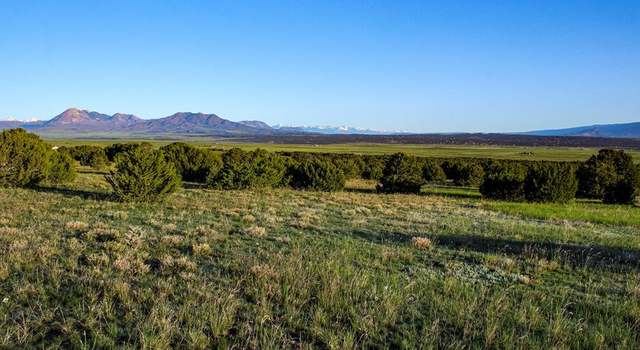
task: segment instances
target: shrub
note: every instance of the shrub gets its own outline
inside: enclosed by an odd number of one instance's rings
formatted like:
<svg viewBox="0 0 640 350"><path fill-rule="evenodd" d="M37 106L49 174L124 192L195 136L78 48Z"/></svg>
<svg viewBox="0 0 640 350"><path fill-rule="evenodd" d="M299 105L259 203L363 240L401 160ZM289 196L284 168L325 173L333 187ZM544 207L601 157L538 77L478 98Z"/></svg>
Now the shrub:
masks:
<svg viewBox="0 0 640 350"><path fill-rule="evenodd" d="M223 166L217 175L211 177L208 182L212 186L224 189L239 189L273 187L283 185L285 171L285 162L282 156L259 149L249 152L234 148L224 153L222 157Z"/></svg>
<svg viewBox="0 0 640 350"><path fill-rule="evenodd" d="M44 143L36 134L28 133L22 129L3 130L0 134L0 186L31 186L36 184L45 179L49 165L49 146Z"/></svg>
<svg viewBox="0 0 640 350"><path fill-rule="evenodd" d="M567 202L575 198L578 184L575 172L575 168L572 164L566 163L540 162L530 166L525 182L524 189L525 196L528 201L543 202Z"/></svg>
<svg viewBox="0 0 640 350"><path fill-rule="evenodd" d="M149 149L153 148L151 144L147 142L141 143L117 143L107 146L104 151L109 161L114 162L115 158L119 153L123 153L139 147L149 148Z"/></svg>
<svg viewBox="0 0 640 350"><path fill-rule="evenodd" d="M183 180L204 183L209 178L216 175L222 166L222 161L220 156L212 151L204 149L200 149L184 143L173 143L161 148L166 160L172 163Z"/></svg>
<svg viewBox="0 0 640 350"><path fill-rule="evenodd" d="M424 181L423 179L422 168L416 157L410 156L403 153L396 153L387 160L381 181L377 188L380 193L419 193Z"/></svg>
<svg viewBox="0 0 640 350"><path fill-rule="evenodd" d="M340 169L343 173L345 177L350 179L363 177L361 176L365 168L365 163L363 159L358 155L348 154L340 154L338 155L332 155L331 157L336 167Z"/></svg>
<svg viewBox="0 0 640 350"><path fill-rule="evenodd" d="M632 157L621 150L612 150L602 149L579 167L578 174L579 183L578 196L588 198L602 199L606 203L632 203L638 192L639 182L638 168L633 163Z"/></svg>
<svg viewBox="0 0 640 350"><path fill-rule="evenodd" d="M51 151L50 154L50 162L46 178L49 181L53 183L64 183L73 181L77 175L74 165L74 161L72 157L66 152L56 151Z"/></svg>
<svg viewBox="0 0 640 350"><path fill-rule="evenodd" d="M480 191L483 197L487 198L503 200L522 200L524 197L524 185L527 174L527 168L521 164L513 162L499 162L495 161L489 165L483 181L480 187Z"/></svg>
<svg viewBox="0 0 640 350"><path fill-rule="evenodd" d="M484 171L483 167L475 161L460 161L449 162L447 168L447 175L453 182L456 186L478 186L483 181Z"/></svg>
<svg viewBox="0 0 640 350"><path fill-rule="evenodd" d="M121 201L146 202L152 202L162 200L168 195L176 191L180 184L180 179L172 164L165 161L162 151L141 147L137 147L117 155L115 159L115 166L116 170L111 172L111 174L105 177L107 181L112 187L115 198Z"/></svg>
<svg viewBox="0 0 640 350"><path fill-rule="evenodd" d="M66 148L66 151L76 160L83 166L89 166L96 169L101 169L105 168L108 162L108 159L103 148L96 146L85 145L77 146L76 147Z"/></svg>
<svg viewBox="0 0 640 350"><path fill-rule="evenodd" d="M638 196L638 186L637 184L638 180L636 175L634 179L624 179L613 184L605 188L603 196L603 202L610 204L634 204L637 196Z"/></svg>
<svg viewBox="0 0 640 350"><path fill-rule="evenodd" d="M320 191L338 191L343 189L345 184L345 176L341 169L335 166L332 162L319 159L314 159L293 163L288 171L290 178L290 184L293 188L300 189L306 189Z"/></svg>
<svg viewBox="0 0 640 350"><path fill-rule="evenodd" d="M364 165L362 174L362 178L372 180L379 180L382 178L386 160L384 156L368 156L363 157Z"/></svg>
<svg viewBox="0 0 640 350"><path fill-rule="evenodd" d="M435 161L430 159L427 159L424 164L423 169L423 178L426 182L433 183L441 183L446 181L446 175L443 170L441 166Z"/></svg>

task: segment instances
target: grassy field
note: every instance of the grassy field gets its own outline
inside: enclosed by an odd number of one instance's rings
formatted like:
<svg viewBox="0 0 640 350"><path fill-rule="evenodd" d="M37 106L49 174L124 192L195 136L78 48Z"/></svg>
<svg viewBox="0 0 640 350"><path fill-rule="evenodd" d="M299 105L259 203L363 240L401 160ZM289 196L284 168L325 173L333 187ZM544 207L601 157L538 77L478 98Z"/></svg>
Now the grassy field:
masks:
<svg viewBox="0 0 640 350"><path fill-rule="evenodd" d="M401 144L348 144L310 145L238 143L222 139L194 139L192 140L178 140L202 147L213 147L225 149L237 147L247 150L261 148L271 151L289 151L312 152L343 153L370 154L389 154L400 152L427 157L458 157L508 159L571 161L584 161L599 150L592 148L562 147L522 147L488 146L423 145ZM80 139L47 139L48 143L59 146L72 146L89 144L104 146L123 141ZM149 142L159 147L176 141L170 140L129 140L126 142ZM627 150L636 160L640 160L640 151L634 150Z"/></svg>
<svg viewBox="0 0 640 350"><path fill-rule="evenodd" d="M220 191L191 188L182 190L163 204L126 204L109 201L107 186L99 173L82 173L72 186L31 189L0 189L0 334L0 348L253 348L257 349L448 348L616 348L637 349L640 345L640 208L605 206L593 203L529 207L480 200L472 189L430 188L422 195L379 195L371 192L371 182L352 181L347 191L336 193L299 192L285 189L265 191Z"/></svg>

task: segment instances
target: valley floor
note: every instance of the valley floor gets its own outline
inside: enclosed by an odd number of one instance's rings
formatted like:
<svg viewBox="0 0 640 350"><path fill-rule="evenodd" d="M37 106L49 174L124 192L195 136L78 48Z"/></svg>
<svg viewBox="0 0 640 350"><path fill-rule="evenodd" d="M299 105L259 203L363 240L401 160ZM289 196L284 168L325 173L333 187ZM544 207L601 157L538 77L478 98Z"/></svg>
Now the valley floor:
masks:
<svg viewBox="0 0 640 350"><path fill-rule="evenodd" d="M426 189L423 195L377 195L368 182L351 182L347 192L321 193L286 190L252 191L218 191L196 188L184 189L162 204L125 204L109 201L101 174L82 173L75 183L64 188L0 189L0 348L262 348L344 349L353 348L640 348L640 208L608 206L584 202L561 205L518 204L483 201L474 190Z"/></svg>

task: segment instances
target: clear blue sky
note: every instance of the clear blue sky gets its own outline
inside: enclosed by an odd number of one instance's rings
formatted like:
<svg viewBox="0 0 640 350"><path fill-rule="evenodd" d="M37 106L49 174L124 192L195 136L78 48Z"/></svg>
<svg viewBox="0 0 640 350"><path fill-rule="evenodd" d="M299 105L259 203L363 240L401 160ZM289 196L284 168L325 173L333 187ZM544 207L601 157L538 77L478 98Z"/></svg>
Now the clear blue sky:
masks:
<svg viewBox="0 0 640 350"><path fill-rule="evenodd" d="M431 132L458 131L514 131L597 123L640 121L640 0L620 1L559 0L549 1L272 1L45 1L3 0L0 4L0 117L47 119L72 106L108 113L127 112L146 118L162 117L178 111L211 112L232 120L256 119L288 125L323 124Z"/></svg>

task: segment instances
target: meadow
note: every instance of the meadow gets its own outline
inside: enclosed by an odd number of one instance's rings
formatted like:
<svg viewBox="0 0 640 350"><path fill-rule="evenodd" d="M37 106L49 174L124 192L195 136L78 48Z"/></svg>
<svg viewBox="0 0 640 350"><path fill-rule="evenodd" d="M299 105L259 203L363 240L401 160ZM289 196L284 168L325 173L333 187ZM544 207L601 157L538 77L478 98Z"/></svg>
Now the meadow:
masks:
<svg viewBox="0 0 640 350"><path fill-rule="evenodd" d="M402 144L350 143L344 144L338 143L317 145L237 142L232 139L198 138L176 140L172 139L160 140L138 139L131 139L126 142L149 142L157 148L178 141L201 147L221 149L230 149L235 147L247 150L253 150L259 148L274 152L279 151L297 152L346 153L369 155L391 154L401 152L422 157L451 158L457 157L466 158L485 158L523 160L574 161L584 161L597 152L599 148L559 147L540 147L469 145L446 145ZM124 142L119 139L77 139L45 138L49 144L57 146L70 146L87 145L106 146L116 143ZM627 153L634 157L636 161L640 160L640 151L628 148Z"/></svg>
<svg viewBox="0 0 640 350"><path fill-rule="evenodd" d="M162 203L131 204L112 201L101 172L84 168L71 185L44 185L34 189L0 189L0 339L0 348L252 348L256 349L451 348L610 348L637 349L640 345L640 208L578 201L562 204L511 203L481 199L474 188L425 187L420 195L374 194L373 181L351 180L343 192L325 193L284 189L220 191L189 184Z"/></svg>

